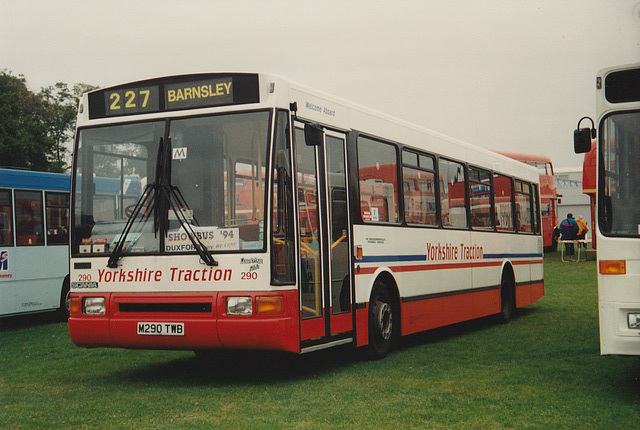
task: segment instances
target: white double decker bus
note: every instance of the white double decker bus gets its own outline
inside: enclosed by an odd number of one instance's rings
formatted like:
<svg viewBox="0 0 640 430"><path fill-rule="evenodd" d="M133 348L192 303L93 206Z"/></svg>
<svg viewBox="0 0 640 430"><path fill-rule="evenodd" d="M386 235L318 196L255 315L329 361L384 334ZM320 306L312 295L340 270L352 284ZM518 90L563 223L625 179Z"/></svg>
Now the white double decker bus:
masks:
<svg viewBox="0 0 640 430"><path fill-rule="evenodd" d="M542 240L537 170L516 161L360 107L339 99L268 74L215 73L157 78L99 90L83 95L79 109L73 176L71 242L71 338L78 346L206 350L231 349L277 350L301 353L343 344L367 348L373 358L384 357L397 337L490 314L508 322L518 307L530 305L544 295ZM139 178L141 190L137 199L111 198L107 204L96 192L95 178L119 181L124 196L128 178Z"/></svg>
<svg viewBox="0 0 640 430"><path fill-rule="evenodd" d="M573 136L576 153L589 153L592 149L592 140L597 138L597 143L593 148L597 161L595 170L585 170L585 182L597 184L596 201L595 243L597 243L598 275L598 299L601 355L640 355L640 149L640 64L607 68L598 72L596 82L596 123L586 117L581 119ZM589 125L590 120L590 127L580 129L581 123ZM596 179L587 177L596 174Z"/></svg>

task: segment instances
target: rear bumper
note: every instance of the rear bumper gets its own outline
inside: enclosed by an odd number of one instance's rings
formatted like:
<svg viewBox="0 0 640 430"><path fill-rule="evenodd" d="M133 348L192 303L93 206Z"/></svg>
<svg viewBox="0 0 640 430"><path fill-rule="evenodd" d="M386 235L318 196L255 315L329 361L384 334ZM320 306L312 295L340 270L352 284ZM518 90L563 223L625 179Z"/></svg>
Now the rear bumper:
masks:
<svg viewBox="0 0 640 430"><path fill-rule="evenodd" d="M628 313L640 313L640 302L615 302L600 300L599 305L600 348L601 355L625 355L640 356L640 330L629 328L627 317Z"/></svg>
<svg viewBox="0 0 640 430"><path fill-rule="evenodd" d="M107 308L105 315L86 315L75 311L69 318L69 330L72 341L79 347L113 347L143 349L203 350L224 349L276 350L294 352L300 352L297 290L274 292L162 293L153 294L141 293L71 294L80 300L86 297L105 297ZM254 304L257 296L269 296L282 295L284 302L284 310L282 314L241 316L226 314L226 298L230 296L251 296ZM183 323L184 331L180 336L142 335L136 334L139 322L152 323Z"/></svg>

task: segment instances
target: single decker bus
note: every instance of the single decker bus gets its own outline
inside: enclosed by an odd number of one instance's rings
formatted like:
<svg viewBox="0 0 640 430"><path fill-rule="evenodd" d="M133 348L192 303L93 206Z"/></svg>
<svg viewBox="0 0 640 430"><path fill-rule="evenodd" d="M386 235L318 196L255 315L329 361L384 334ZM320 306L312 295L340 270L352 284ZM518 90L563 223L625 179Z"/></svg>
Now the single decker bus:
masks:
<svg viewBox="0 0 640 430"><path fill-rule="evenodd" d="M559 197L555 180L553 165L550 157L540 154L530 154L506 151L494 151L506 156L537 168L540 176L539 180L540 192L541 212L543 243L545 251L555 252L557 248L559 236L558 201Z"/></svg>
<svg viewBox="0 0 640 430"><path fill-rule="evenodd" d="M574 133L574 148L577 153L585 153L584 174L585 192L595 197L595 219L594 240L597 245L598 277L598 297L600 349L602 355L640 355L640 117L640 63L631 65L611 67L599 71L596 78L596 122L587 117L581 118Z"/></svg>
<svg viewBox="0 0 640 430"><path fill-rule="evenodd" d="M345 344L364 349L374 358L385 357L397 337L492 314L506 323L519 307L531 305L544 295L543 262L538 171L517 161L381 114L271 74L213 73L164 77L119 85L84 94L79 105L72 184L70 336L78 346L194 350L273 350L303 353ZM106 208L97 191L96 178L109 178L121 184L120 200ZM124 199L132 177L138 179L141 188L136 199Z"/></svg>
<svg viewBox="0 0 640 430"><path fill-rule="evenodd" d="M69 278L69 204L70 176L66 174L0 168L0 317L57 310L62 317L66 317L68 310Z"/></svg>

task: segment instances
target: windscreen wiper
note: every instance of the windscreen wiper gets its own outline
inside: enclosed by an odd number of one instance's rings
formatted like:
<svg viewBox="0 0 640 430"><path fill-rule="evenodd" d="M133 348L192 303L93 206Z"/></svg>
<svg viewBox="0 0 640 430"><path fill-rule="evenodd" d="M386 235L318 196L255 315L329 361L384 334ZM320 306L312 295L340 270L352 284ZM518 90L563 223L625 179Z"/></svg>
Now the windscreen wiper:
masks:
<svg viewBox="0 0 640 430"><path fill-rule="evenodd" d="M146 215L144 213L142 220L148 217L150 213L154 213L154 231L156 235L160 227L160 222L157 205L157 201L159 182L158 182L162 172L162 168L166 154L164 139L161 137L159 141L159 148L156 160L156 181L151 184L147 184L142 194L138 200L131 215L128 219L126 224L107 262L107 267L112 268L117 268L117 264L123 253L127 237L137 217L145 205L149 208Z"/></svg>
<svg viewBox="0 0 640 430"><path fill-rule="evenodd" d="M209 266L218 266L218 262L212 257L207 248L197 236L191 224L187 219L185 213L181 210L184 209L190 210L183 196L177 187L166 184L161 186L162 192L165 197L169 202L170 210L172 210L181 226L187 234L194 248L204 263ZM167 234L167 230L165 230L165 238Z"/></svg>
<svg viewBox="0 0 640 430"><path fill-rule="evenodd" d="M116 268L117 264L123 253L127 237L136 219L141 212L143 207L147 207L151 209L147 214L143 214L141 220L149 217L151 212L155 212L154 208L156 199L156 184L154 183L146 186L142 194L138 200L131 215L128 219L122 232L111 254L107 263L107 267L112 268Z"/></svg>

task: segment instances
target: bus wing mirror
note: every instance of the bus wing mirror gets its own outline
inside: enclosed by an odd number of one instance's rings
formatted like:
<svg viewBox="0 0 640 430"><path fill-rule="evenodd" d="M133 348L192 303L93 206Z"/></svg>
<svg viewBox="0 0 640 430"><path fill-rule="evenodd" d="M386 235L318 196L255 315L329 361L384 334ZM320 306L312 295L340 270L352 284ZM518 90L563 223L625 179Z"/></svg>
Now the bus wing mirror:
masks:
<svg viewBox="0 0 640 430"><path fill-rule="evenodd" d="M323 131L321 126L317 124L311 124L307 123L304 128L305 142L307 146L321 146L323 139Z"/></svg>
<svg viewBox="0 0 640 430"><path fill-rule="evenodd" d="M588 117L584 117L579 120L577 128L574 131L574 152L578 154L582 153L586 153L591 151L591 144L592 140L596 138L596 131L593 120ZM580 124L583 119L587 119L591 121L592 128L580 128Z"/></svg>

